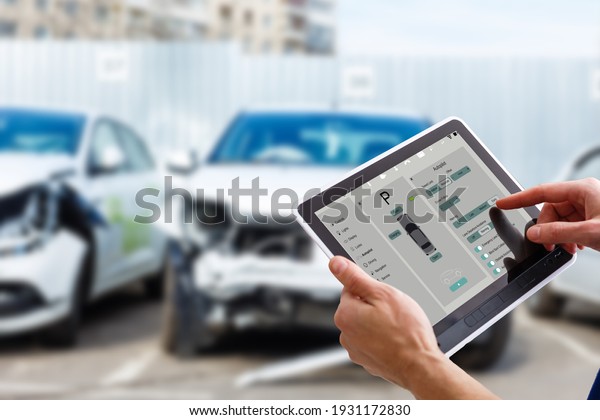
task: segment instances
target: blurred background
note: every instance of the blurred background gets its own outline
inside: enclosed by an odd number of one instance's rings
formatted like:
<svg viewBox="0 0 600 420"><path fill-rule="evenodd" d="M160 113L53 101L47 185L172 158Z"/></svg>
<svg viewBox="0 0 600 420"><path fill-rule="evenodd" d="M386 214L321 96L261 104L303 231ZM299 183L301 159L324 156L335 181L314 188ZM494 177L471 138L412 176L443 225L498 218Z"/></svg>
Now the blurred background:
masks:
<svg viewBox="0 0 600 420"><path fill-rule="evenodd" d="M173 175L174 185L190 190L228 188L237 176L245 186L258 175L266 188L290 187L302 195L448 116L461 116L525 187L546 181L600 175L600 3L590 0L517 1L267 0L0 0L0 259L0 398L248 398L365 399L406 398L410 395L348 363L340 352L331 319L340 289L327 273L325 258L295 224L238 224L227 217L228 202L214 194L178 199L173 223L145 225L132 221L141 211L135 201L136 192L145 187L162 188L164 175ZM600 364L600 256L584 251L576 266L455 357L456 361L503 398L585 398ZM204 213L200 220L183 224L185 212Z"/></svg>

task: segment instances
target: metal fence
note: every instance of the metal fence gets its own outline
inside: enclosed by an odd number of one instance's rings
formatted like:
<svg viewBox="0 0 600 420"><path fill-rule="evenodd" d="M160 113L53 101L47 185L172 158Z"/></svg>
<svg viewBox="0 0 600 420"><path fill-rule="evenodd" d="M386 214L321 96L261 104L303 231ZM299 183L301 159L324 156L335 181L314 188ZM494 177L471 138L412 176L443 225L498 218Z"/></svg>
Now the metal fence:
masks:
<svg viewBox="0 0 600 420"><path fill-rule="evenodd" d="M464 118L515 175L527 185L552 178L567 157L586 146L600 143L599 63L592 59L491 58L475 57L347 57L318 58L295 56L250 56L242 54L235 45L176 43L1 42L0 47L0 103L17 103L108 112L130 122L149 138L154 147L161 150L190 146L205 152L228 120L241 108L255 104L278 105L289 104L354 105L410 110L427 116L434 121L453 114ZM342 83L345 73L354 68L368 69L370 91L359 96L348 95Z"/></svg>

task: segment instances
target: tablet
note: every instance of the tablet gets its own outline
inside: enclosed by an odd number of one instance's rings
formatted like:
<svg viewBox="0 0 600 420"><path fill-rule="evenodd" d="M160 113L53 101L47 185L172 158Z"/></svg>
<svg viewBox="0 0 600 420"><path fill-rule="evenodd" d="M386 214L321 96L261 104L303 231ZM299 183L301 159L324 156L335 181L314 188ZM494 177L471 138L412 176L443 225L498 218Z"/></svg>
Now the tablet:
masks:
<svg viewBox="0 0 600 420"><path fill-rule="evenodd" d="M558 247L551 252L524 239L523 232L537 217L540 210L536 207L502 212L494 205L497 199L523 189L462 120L453 117L445 120L355 169L331 186L301 203L296 210L297 220L329 257L341 255L352 260L373 278L396 287L417 301L430 319L441 348L449 357L546 284L575 261L575 256Z"/></svg>

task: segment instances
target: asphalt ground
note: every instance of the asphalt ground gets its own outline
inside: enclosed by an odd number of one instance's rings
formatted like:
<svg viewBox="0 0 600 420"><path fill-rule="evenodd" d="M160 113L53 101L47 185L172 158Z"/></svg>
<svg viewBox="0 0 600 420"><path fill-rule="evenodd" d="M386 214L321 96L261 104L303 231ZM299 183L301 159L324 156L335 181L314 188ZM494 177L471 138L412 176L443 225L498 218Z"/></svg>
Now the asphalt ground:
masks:
<svg viewBox="0 0 600 420"><path fill-rule="evenodd" d="M49 350L40 345L33 335L0 341L0 398L7 399L346 399L409 399L410 394L380 379L372 377L356 365L345 364L273 382L240 387L235 384L241 375L272 364L337 346L337 334L309 330L282 332L249 331L233 336L213 351L187 360L179 360L162 352L159 343L161 308L160 302L151 302L133 289L105 299L90 308L83 326L79 346L67 351ZM496 366L486 372L474 372L475 377L504 399L582 399L586 397L600 364L600 308L573 302L568 308L565 316L557 320L533 318L523 306L515 312L513 333L506 352Z"/></svg>

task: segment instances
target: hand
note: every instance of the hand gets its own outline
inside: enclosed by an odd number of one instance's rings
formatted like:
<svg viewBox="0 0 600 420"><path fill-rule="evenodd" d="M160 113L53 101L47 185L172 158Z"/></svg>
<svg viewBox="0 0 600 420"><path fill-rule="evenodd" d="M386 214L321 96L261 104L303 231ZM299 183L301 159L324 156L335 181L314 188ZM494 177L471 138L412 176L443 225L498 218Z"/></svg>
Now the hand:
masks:
<svg viewBox="0 0 600 420"><path fill-rule="evenodd" d="M582 180L545 184L534 187L501 199L496 202L497 207L501 209L513 209L532 206L540 203L544 203L536 225L531 227L527 232L527 238L533 242L543 244L549 251L553 249L555 244L561 244L569 253L575 253L578 246L581 250L585 245L600 252L600 181L594 178L588 178Z"/></svg>
<svg viewBox="0 0 600 420"><path fill-rule="evenodd" d="M510 270L536 252L541 245L533 243L526 238L526 233L529 228L536 224L533 220L527 223L524 229L523 233L516 229L503 211L496 207L492 207L489 211L490 220L493 224L496 231L504 243L508 246L514 257L504 257L503 262L507 270Z"/></svg>
<svg viewBox="0 0 600 420"><path fill-rule="evenodd" d="M341 330L340 343L347 350L352 361L364 367L368 372L408 389L418 398L495 398L492 394L449 360L440 350L430 322L424 312L414 300L400 291L386 284L374 280L357 266L343 257L334 257L330 262L330 270L344 286L339 307L335 315L336 326Z"/></svg>

